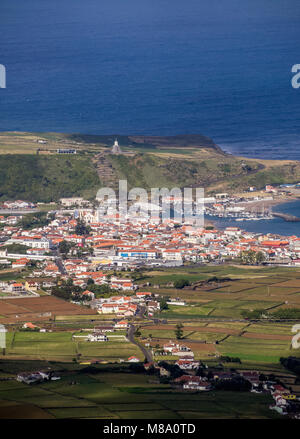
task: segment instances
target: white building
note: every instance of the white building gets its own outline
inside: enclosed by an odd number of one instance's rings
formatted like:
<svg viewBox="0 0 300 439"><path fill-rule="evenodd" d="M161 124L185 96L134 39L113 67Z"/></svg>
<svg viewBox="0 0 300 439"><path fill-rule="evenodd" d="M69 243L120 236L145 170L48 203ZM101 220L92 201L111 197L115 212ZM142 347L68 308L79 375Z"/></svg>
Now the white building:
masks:
<svg viewBox="0 0 300 439"><path fill-rule="evenodd" d="M71 197L69 198L60 198L60 200L59 200L62 205L68 207L78 205L80 206L88 202L81 197Z"/></svg>
<svg viewBox="0 0 300 439"><path fill-rule="evenodd" d="M108 341L108 339L107 335L102 333L95 332L93 333L88 335L87 340L87 341L92 342L103 342Z"/></svg>
<svg viewBox="0 0 300 439"><path fill-rule="evenodd" d="M166 260L173 260L182 261L182 259L181 250L177 249L167 249L162 251L162 258Z"/></svg>

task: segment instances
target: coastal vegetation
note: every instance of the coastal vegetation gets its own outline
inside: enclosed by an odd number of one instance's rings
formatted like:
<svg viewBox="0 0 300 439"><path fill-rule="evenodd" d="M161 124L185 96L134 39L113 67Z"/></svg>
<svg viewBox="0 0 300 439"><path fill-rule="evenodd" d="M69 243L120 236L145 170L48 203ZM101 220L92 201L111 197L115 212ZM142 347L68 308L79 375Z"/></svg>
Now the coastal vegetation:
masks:
<svg viewBox="0 0 300 439"><path fill-rule="evenodd" d="M228 178L235 179L245 178L250 173L256 172L262 167L254 161L246 169L242 160L225 154L216 150L196 150L188 151L185 155L173 153L167 153L162 150L159 152L148 152L138 153L133 156L117 155L109 155L108 158L115 173L118 177L127 180L129 187L142 187L146 188L153 187L208 187L217 183L226 182Z"/></svg>
<svg viewBox="0 0 300 439"><path fill-rule="evenodd" d="M129 188L142 187L146 189L153 187L204 187L208 193L227 191L232 192L239 192L251 186L261 189L267 184L297 183L300 179L300 163L295 161L263 160L238 157L225 153L210 139L204 136L149 137L137 136L117 136L123 153L119 155L111 154L111 149L115 136L93 136L50 133L37 134L31 133L0 133L1 172L0 177L0 200L11 199L22 199L45 202L58 201L60 197L81 196L92 198L101 186L114 186L119 179L127 179ZM77 154L57 154L57 148L76 148ZM104 160L98 170L99 153ZM42 147L37 143L41 140L46 143Z"/></svg>
<svg viewBox="0 0 300 439"><path fill-rule="evenodd" d="M1 156L0 175L0 200L15 199L20 199L29 200L33 202L47 202L56 201L62 197L95 194L99 186L99 181L96 170L91 161L83 156L56 156L22 155L9 154Z"/></svg>

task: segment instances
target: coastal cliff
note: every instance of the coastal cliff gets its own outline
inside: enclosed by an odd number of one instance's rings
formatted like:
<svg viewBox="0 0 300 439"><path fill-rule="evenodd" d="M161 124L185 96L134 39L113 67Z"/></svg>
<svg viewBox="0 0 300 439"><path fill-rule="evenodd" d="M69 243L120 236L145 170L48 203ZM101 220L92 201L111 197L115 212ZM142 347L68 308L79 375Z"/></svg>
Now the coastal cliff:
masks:
<svg viewBox="0 0 300 439"><path fill-rule="evenodd" d="M0 200L21 198L33 201L57 201L60 197L78 195L86 196L92 198L100 187L107 186L114 188L119 179L126 179L129 187L142 187L146 189L153 187L204 187L207 195L217 192L239 193L254 185L259 190L268 184L294 183L300 181L300 162L251 159L226 154L208 137L201 135L155 136L82 135L78 134L2 132L0 136ZM114 154L112 148L116 138L120 147L120 153Z"/></svg>

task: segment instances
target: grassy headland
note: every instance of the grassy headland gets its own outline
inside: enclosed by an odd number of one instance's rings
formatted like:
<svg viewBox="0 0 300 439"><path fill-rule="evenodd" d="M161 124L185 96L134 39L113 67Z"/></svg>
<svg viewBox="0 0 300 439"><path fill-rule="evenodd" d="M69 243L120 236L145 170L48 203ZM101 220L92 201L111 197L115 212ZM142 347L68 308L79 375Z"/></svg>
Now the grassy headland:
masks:
<svg viewBox="0 0 300 439"><path fill-rule="evenodd" d="M96 170L89 158L80 155L72 156L61 156L55 155L45 156L33 155L9 154L1 156L0 163L0 199L21 199L44 202L56 201L61 197L65 196L82 195L88 196L93 194L99 187L99 181Z"/></svg>
<svg viewBox="0 0 300 439"><path fill-rule="evenodd" d="M29 199L33 201L57 201L60 197L76 195L92 196L100 186L112 186L120 179L127 179L129 187L205 187L207 193L227 191L238 192L251 186L255 186L259 189L268 184L293 183L300 181L300 162L292 161L250 159L226 154L210 139L202 135L165 137L130 136L99 136L72 134L42 133L0 133L0 199ZM117 137L124 155L111 155L111 146ZM57 148L75 148L78 154L65 156L56 153Z"/></svg>

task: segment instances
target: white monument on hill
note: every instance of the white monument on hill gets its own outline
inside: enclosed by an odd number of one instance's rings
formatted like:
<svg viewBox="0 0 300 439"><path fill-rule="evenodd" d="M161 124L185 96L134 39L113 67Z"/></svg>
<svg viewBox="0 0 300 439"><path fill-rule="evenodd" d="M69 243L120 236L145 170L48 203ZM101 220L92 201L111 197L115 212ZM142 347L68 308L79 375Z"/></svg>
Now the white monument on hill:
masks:
<svg viewBox="0 0 300 439"><path fill-rule="evenodd" d="M122 154L122 151L120 147L117 139L116 138L114 144L112 148L112 153L115 154Z"/></svg>

